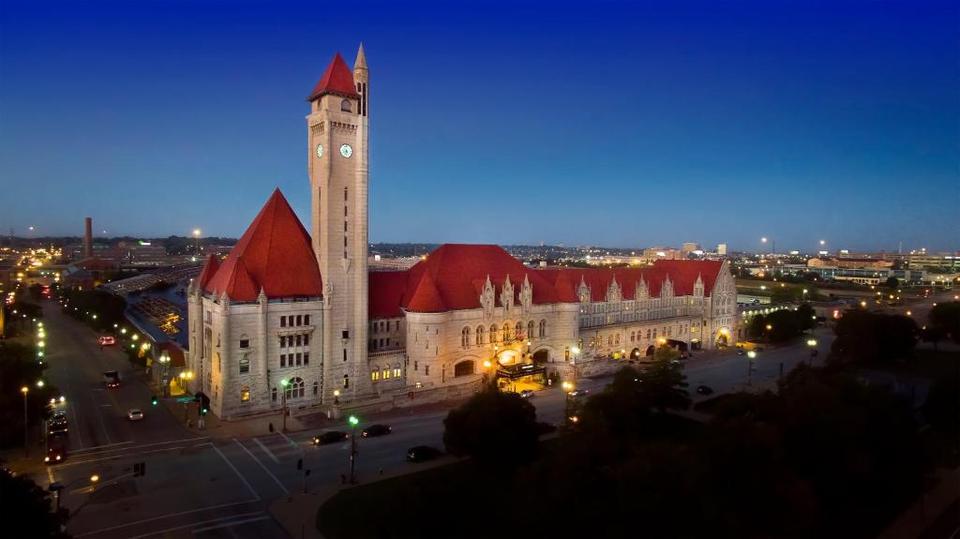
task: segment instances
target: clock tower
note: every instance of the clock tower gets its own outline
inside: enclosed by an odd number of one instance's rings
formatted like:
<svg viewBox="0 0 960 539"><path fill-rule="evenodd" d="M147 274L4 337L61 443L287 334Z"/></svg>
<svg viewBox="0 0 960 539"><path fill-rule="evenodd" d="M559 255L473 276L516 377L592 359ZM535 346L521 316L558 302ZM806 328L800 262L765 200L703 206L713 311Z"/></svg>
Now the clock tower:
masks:
<svg viewBox="0 0 960 539"><path fill-rule="evenodd" d="M311 187L311 231L313 248L317 257L323 282L324 303L323 330L323 376L322 387L324 403L332 403L337 395L345 401L373 391L366 373L368 316L368 284L367 265L368 243L368 71L363 48L361 44L352 73L338 52L309 96L310 113L307 117L308 137L308 170Z"/></svg>

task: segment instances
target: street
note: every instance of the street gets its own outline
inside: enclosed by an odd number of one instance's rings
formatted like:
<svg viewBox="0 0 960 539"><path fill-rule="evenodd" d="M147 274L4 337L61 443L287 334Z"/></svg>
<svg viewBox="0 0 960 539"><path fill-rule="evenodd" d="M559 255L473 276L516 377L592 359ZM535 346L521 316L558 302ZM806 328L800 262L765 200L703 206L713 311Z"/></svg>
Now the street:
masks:
<svg viewBox="0 0 960 539"><path fill-rule="evenodd" d="M65 463L47 468L37 463L28 473L43 487L55 481L65 485L60 503L71 511L68 531L77 537L111 538L164 536L237 537L274 537L286 535L267 510L271 501L302 490L337 489L348 470L350 441L316 447L311 442L314 431L252 435L213 434L203 436L185 428L166 406L150 406L151 391L119 350L107 347L101 352L92 330L62 314L54 301L44 303L50 381L59 386L66 398L70 428L70 454ZM697 385L709 385L716 394L743 389L772 387L782 368L784 374L812 357L805 337L791 344L759 351L748 376L749 359L732 349L698 352L683 365L694 401L706 398L695 393ZM423 444L442 447L444 408L427 411L399 410L361 419L360 429L375 422L389 423L394 431L388 436L358 439L357 477L362 483L380 474L419 469L405 460L407 448ZM563 421L565 395L558 386L537 392L530 400L536 406L539 420L557 424ZM816 365L825 359L833 338L831 327L821 327L814 334L819 352ZM118 390L105 389L101 374L107 369L119 370L124 383ZM577 387L597 393L609 381L609 377L577 380ZM126 410L134 406L145 410L146 418L139 422L126 421ZM136 476L133 465L144 462L145 474ZM343 424L328 428L351 430Z"/></svg>

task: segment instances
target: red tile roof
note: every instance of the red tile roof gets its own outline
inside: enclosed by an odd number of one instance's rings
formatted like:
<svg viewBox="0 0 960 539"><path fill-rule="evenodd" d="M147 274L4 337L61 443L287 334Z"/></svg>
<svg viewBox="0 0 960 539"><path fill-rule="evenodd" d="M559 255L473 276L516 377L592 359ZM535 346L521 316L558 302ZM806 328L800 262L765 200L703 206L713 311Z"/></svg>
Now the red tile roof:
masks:
<svg viewBox="0 0 960 539"><path fill-rule="evenodd" d="M213 277L221 265L218 258L215 254L210 254L205 262L202 270L198 277L197 284L202 290Z"/></svg>
<svg viewBox="0 0 960 539"><path fill-rule="evenodd" d="M528 268L501 248L493 245L472 245L446 244L433 251L427 258L406 271L371 272L369 276L369 315L371 319L400 317L404 311L425 312L480 308L479 298L488 275L494 287L497 304L507 275L514 288L514 301L518 303L524 277L528 278L533 288L534 304L573 303L578 301L577 291L582 280L590 286L592 301L605 301L608 287L615 276L625 299L634 299L637 285L641 278L646 282L650 297L659 297L663 281L668 275L673 284L675 295L691 295L698 275L702 278L705 296L710 294L722 266L719 261L658 261L652 266L640 268L554 268L538 270Z"/></svg>
<svg viewBox="0 0 960 539"><path fill-rule="evenodd" d="M437 312L445 312L447 309L435 284L429 272L423 272L418 284L406 305L406 310L414 312L432 313Z"/></svg>
<svg viewBox="0 0 960 539"><path fill-rule="evenodd" d="M308 98L309 102L322 95L331 94L346 97L359 98L354 81L352 72L338 52L334 57L326 69L320 80L315 87Z"/></svg>
<svg viewBox="0 0 960 539"><path fill-rule="evenodd" d="M322 280L309 236L280 191L277 188L223 263L203 289L214 294L226 293L229 298L236 301L255 301L262 288L268 298L307 297L318 297L322 295Z"/></svg>

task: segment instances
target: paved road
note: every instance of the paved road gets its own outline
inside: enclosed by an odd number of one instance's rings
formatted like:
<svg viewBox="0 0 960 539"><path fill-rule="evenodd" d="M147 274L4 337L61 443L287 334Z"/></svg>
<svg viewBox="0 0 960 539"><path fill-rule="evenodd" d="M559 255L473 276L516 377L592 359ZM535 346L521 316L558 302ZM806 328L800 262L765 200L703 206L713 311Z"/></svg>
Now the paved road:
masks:
<svg viewBox="0 0 960 539"><path fill-rule="evenodd" d="M55 479L66 485L62 501L73 513L68 530L77 537L103 538L126 537L283 537L284 533L267 512L269 502L307 487L311 492L337 488L348 468L350 443L316 447L309 442L314 432L209 438L187 432L165 408L144 406L151 392L133 376L133 370L117 350L99 351L91 331L56 311L56 304L47 306L50 378L63 388L72 409L71 421L80 428L68 462L39 472L36 478L42 486ZM811 356L804 339L792 345L761 351L748 380L746 358L732 350L700 353L684 364L691 390L702 383L722 392L773 383L779 375L781 362L785 373ZM376 476L382 470L388 473L419 468L405 461L406 448L421 444L442 446L442 422L447 410L398 411L381 419L394 427L392 435L370 439L359 439L358 476L361 482ZM561 423L565 396L557 387L539 392L532 398L540 420ZM101 371L110 368L121 370L127 382L118 392L102 391ZM133 405L149 408L147 421L129 425L121 414ZM816 330L821 362L832 341L832 332L826 327ZM578 380L578 386L595 392L602 388L610 378ZM146 462L147 475L133 478L133 463ZM91 489L89 477L97 473L101 478L95 489ZM307 479L297 465L300 459L310 475Z"/></svg>

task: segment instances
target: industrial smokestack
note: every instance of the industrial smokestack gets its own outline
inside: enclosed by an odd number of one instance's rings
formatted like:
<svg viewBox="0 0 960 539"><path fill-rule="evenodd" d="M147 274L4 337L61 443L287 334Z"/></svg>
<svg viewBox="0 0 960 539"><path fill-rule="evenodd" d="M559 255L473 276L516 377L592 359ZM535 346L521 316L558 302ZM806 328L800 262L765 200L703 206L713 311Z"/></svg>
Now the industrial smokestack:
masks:
<svg viewBox="0 0 960 539"><path fill-rule="evenodd" d="M84 258L91 258L93 255L93 245L92 222L92 217L85 217L85 232L83 248L84 250Z"/></svg>

